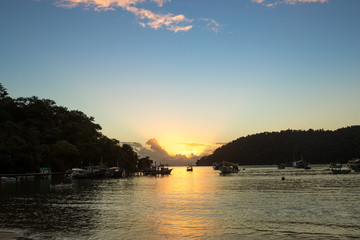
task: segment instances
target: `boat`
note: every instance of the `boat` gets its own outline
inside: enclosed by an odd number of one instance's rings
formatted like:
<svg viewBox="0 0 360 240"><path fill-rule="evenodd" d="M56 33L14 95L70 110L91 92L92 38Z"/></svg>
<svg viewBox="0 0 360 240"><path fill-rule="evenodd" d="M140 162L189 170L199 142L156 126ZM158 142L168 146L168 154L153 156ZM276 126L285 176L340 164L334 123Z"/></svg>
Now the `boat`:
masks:
<svg viewBox="0 0 360 240"><path fill-rule="evenodd" d="M173 169L169 169L167 164L161 164L157 166L156 165L150 166L150 168L143 170L143 174L148 175L169 175Z"/></svg>
<svg viewBox="0 0 360 240"><path fill-rule="evenodd" d="M220 169L221 173L219 174L235 173L239 172L238 164L233 163L229 162L226 162L224 161L221 166Z"/></svg>
<svg viewBox="0 0 360 240"><path fill-rule="evenodd" d="M174 169L170 169L169 170L168 165L160 164L158 168L158 172L160 172L157 174L166 175L171 174L171 171Z"/></svg>
<svg viewBox="0 0 360 240"><path fill-rule="evenodd" d="M187 165L186 171L193 171L193 169L192 165L188 166Z"/></svg>
<svg viewBox="0 0 360 240"><path fill-rule="evenodd" d="M16 182L17 180L17 178L15 177L11 177L3 176L2 178L1 176L1 181L4 182Z"/></svg>
<svg viewBox="0 0 360 240"><path fill-rule="evenodd" d="M360 172L360 159L355 158L353 159L348 161L347 166L350 169L355 171L356 172Z"/></svg>
<svg viewBox="0 0 360 240"><path fill-rule="evenodd" d="M342 168L331 168L332 175L333 174L349 174L351 171L352 170L348 168L344 168L340 167Z"/></svg>
<svg viewBox="0 0 360 240"><path fill-rule="evenodd" d="M93 166L90 166L85 169L79 168L75 168L71 169L69 176L72 178L78 179L85 178L104 178L107 172L107 170L105 169L101 169L97 167Z"/></svg>
<svg viewBox="0 0 360 240"><path fill-rule="evenodd" d="M72 168L71 170L67 171L67 176L73 178L87 178L87 171L85 169L79 168Z"/></svg>
<svg viewBox="0 0 360 240"><path fill-rule="evenodd" d="M279 166L276 168L281 169L285 169L286 165L285 163L281 163L277 165Z"/></svg>
<svg viewBox="0 0 360 240"><path fill-rule="evenodd" d="M312 168L308 166L308 163L303 160L298 160L300 161L295 161L293 164L294 168L310 169Z"/></svg>
<svg viewBox="0 0 360 240"><path fill-rule="evenodd" d="M108 169L106 173L106 177L111 178L124 178L125 176L125 169L124 169L117 167L112 167Z"/></svg>
<svg viewBox="0 0 360 240"><path fill-rule="evenodd" d="M213 165L213 169L216 170L220 170L220 164L218 163L214 163Z"/></svg>
<svg viewBox="0 0 360 240"><path fill-rule="evenodd" d="M333 162L329 164L329 168L331 169L336 168L334 169L342 168L342 164L340 163Z"/></svg>
<svg viewBox="0 0 360 240"><path fill-rule="evenodd" d="M293 167L295 168L310 169L312 168L308 166L309 163L303 160L303 158L301 155L301 159L297 161L294 161L293 163Z"/></svg>
<svg viewBox="0 0 360 240"><path fill-rule="evenodd" d="M349 174L351 171L351 169L347 167L343 168L343 164L334 162L333 162L329 164L329 168L330 168L332 174Z"/></svg>

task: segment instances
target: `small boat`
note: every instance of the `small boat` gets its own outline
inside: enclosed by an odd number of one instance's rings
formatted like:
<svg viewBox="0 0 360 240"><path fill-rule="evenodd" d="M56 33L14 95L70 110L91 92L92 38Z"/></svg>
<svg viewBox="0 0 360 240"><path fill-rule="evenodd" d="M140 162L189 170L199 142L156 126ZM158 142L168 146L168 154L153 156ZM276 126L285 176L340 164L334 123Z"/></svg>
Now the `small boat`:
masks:
<svg viewBox="0 0 360 240"><path fill-rule="evenodd" d="M71 170L67 171L67 176L73 178L87 178L87 171L85 169L79 168L72 168Z"/></svg>
<svg viewBox="0 0 360 240"><path fill-rule="evenodd" d="M15 177L9 177L3 176L2 178L1 176L1 181L4 182L16 182L17 180L17 178Z"/></svg>
<svg viewBox="0 0 360 240"><path fill-rule="evenodd" d="M309 167L307 162L302 159L301 160L295 161L293 163L293 167L295 168L310 169L312 168L310 167Z"/></svg>
<svg viewBox="0 0 360 240"><path fill-rule="evenodd" d="M110 167L106 173L106 177L111 178L124 178L125 176L125 169L124 169L117 167L111 167L111 169Z"/></svg>
<svg viewBox="0 0 360 240"><path fill-rule="evenodd" d="M349 174L351 171L351 169L347 167L343 168L343 164L334 162L333 162L329 164L329 168L330 168L332 174Z"/></svg>
<svg viewBox="0 0 360 240"><path fill-rule="evenodd" d="M331 169L336 168L334 169L342 168L342 164L340 163L333 162L329 164L329 168Z"/></svg>
<svg viewBox="0 0 360 240"><path fill-rule="evenodd" d="M167 164L161 164L157 166L149 166L151 167L142 171L144 175L169 175L173 169L169 169Z"/></svg>
<svg viewBox="0 0 360 240"><path fill-rule="evenodd" d="M356 172L360 172L360 159L355 159L357 158L353 159L349 161L348 160L347 167L350 168L352 170L354 170Z"/></svg>
<svg viewBox="0 0 360 240"><path fill-rule="evenodd" d="M285 169L286 165L285 163L281 163L277 165L279 166L276 168L281 169Z"/></svg>
<svg viewBox="0 0 360 240"><path fill-rule="evenodd" d="M192 165L188 166L187 165L186 171L193 171L193 169Z"/></svg>
<svg viewBox="0 0 360 240"><path fill-rule="evenodd" d="M239 172L238 164L233 163L229 162L226 162L224 161L221 166L220 169L221 173L219 174L235 173Z"/></svg>
<svg viewBox="0 0 360 240"><path fill-rule="evenodd" d="M101 169L97 167L91 166L87 167L87 169L77 168L75 168L71 169L69 176L72 178L78 179L85 178L104 178L107 172L106 169Z"/></svg>
<svg viewBox="0 0 360 240"><path fill-rule="evenodd" d="M347 168L332 168L331 170L332 174L349 174L351 171L351 169Z"/></svg>
<svg viewBox="0 0 360 240"><path fill-rule="evenodd" d="M171 171L174 169L170 169L169 170L168 165L160 164L158 168L158 174L165 175L171 174Z"/></svg>

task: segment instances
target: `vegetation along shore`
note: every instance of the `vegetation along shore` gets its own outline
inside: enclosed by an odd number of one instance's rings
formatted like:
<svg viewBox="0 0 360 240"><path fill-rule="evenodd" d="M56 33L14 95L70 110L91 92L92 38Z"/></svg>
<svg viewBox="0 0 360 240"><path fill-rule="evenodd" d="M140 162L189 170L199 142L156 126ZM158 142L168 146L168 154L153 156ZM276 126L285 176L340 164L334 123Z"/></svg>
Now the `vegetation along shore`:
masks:
<svg viewBox="0 0 360 240"><path fill-rule="evenodd" d="M30 97L11 98L6 89L0 82L0 174L11 173L39 172L40 167L49 167L54 172L64 172L69 169L83 166L104 164L108 167L116 166L131 173L147 169L153 162L149 157L141 158L130 145L124 144L120 145L120 141L116 139L111 139L101 133L101 127L93 118L78 110L69 110L65 107L59 106L53 100ZM196 164L202 166L227 161L243 165L262 165L286 163L304 158L304 160L313 164L336 162L345 163L351 159L360 157L360 126L350 126L333 131L327 130L286 130L279 132L266 132L239 138L217 149L210 155L201 157Z"/></svg>

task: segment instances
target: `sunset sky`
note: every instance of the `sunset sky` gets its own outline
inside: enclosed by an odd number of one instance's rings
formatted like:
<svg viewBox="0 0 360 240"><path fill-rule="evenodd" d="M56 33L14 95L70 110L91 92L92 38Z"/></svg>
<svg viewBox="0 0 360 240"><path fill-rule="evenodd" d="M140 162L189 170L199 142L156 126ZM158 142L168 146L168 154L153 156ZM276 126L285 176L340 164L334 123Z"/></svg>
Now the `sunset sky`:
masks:
<svg viewBox="0 0 360 240"><path fill-rule="evenodd" d="M360 0L136 0L0 0L0 81L13 98L34 96L55 100L58 105L82 111L101 125L106 136L134 144L142 154L163 160L178 154L187 156L208 153L222 144L250 134L289 129L335 129L360 123Z"/></svg>

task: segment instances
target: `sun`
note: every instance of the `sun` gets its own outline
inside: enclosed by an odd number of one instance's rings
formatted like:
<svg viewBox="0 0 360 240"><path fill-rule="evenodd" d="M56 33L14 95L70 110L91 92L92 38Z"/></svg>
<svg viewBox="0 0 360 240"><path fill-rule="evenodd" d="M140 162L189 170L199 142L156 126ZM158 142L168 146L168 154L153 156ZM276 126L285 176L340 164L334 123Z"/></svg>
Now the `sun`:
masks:
<svg viewBox="0 0 360 240"><path fill-rule="evenodd" d="M174 155L178 155L178 154L183 155L187 156L185 157L199 156L204 152L206 151L207 147L207 146L202 144L186 143L173 143L175 144L170 144L165 147L169 154Z"/></svg>

